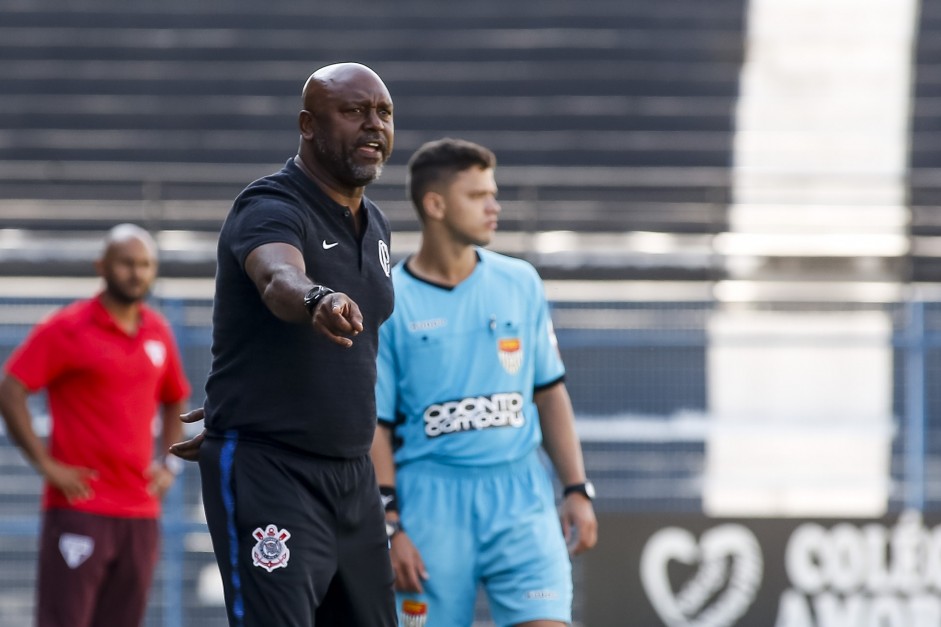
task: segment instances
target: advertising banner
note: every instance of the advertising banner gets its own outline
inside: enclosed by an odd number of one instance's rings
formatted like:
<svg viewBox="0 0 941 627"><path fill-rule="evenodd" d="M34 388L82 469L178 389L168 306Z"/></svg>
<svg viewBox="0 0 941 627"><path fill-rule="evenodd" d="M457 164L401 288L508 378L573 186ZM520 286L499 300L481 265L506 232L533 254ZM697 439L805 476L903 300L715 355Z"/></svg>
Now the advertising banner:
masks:
<svg viewBox="0 0 941 627"><path fill-rule="evenodd" d="M723 519L691 514L601 514L599 545L582 558L583 578L580 589L585 627L941 627L941 515L908 511L882 519Z"/></svg>

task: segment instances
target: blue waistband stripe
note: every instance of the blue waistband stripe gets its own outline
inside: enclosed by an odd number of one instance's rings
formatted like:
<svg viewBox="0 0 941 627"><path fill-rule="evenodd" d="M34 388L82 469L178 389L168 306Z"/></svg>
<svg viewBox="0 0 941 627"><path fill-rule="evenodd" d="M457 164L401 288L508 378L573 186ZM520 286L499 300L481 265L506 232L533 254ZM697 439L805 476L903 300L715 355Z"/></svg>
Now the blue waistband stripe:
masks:
<svg viewBox="0 0 941 627"><path fill-rule="evenodd" d="M232 605L234 617L238 620L239 625L243 625L244 615L244 608L238 564L238 540L235 522L235 497L232 487L232 469L238 440L237 431L227 431L224 435L224 442L220 456L221 494L226 513L229 547L229 555L233 601Z"/></svg>

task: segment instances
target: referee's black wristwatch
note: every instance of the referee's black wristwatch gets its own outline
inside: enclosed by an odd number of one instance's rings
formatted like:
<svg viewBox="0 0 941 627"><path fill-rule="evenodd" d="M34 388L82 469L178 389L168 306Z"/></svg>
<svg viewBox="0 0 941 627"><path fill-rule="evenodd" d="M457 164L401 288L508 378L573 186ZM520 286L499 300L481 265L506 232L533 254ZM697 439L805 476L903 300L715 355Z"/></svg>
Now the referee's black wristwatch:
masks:
<svg viewBox="0 0 941 627"><path fill-rule="evenodd" d="M317 304L326 296L334 292L335 291L322 285L314 285L307 293L304 299L305 308L307 309L308 314L312 316Z"/></svg>
<svg viewBox="0 0 941 627"><path fill-rule="evenodd" d="M587 480L582 483L572 484L565 487L563 491L563 497L566 497L573 493L577 493L581 494L591 501L595 499L595 489L593 483Z"/></svg>
<svg viewBox="0 0 941 627"><path fill-rule="evenodd" d="M392 520L386 519L385 524L388 540L391 541L396 534L400 532L404 532L404 528L401 523L399 519Z"/></svg>

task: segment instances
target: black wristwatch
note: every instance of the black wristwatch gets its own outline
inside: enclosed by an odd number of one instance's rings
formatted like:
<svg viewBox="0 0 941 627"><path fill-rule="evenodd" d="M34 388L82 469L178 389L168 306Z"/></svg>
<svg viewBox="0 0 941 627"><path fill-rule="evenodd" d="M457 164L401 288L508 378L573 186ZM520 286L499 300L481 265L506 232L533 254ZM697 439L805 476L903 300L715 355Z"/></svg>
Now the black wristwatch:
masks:
<svg viewBox="0 0 941 627"><path fill-rule="evenodd" d="M573 493L578 493L583 495L590 500L594 500L595 496L595 489L593 484L590 480L585 482L566 486L563 491L563 498Z"/></svg>
<svg viewBox="0 0 941 627"><path fill-rule="evenodd" d="M321 285L316 285L309 290L304 299L304 303L309 315L312 316L315 309L320 300L329 294L334 293L334 290Z"/></svg>
<svg viewBox="0 0 941 627"><path fill-rule="evenodd" d="M400 532L404 532L404 528L401 523L400 519L391 520L387 519L385 522L386 531L388 539L391 541L396 534Z"/></svg>

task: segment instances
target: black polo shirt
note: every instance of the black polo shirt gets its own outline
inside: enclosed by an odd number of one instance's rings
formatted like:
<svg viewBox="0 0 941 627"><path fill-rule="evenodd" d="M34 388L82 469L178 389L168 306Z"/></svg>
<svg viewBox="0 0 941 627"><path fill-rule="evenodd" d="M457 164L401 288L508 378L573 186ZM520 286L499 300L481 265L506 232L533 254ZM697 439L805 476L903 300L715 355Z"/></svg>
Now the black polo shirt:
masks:
<svg viewBox="0 0 941 627"><path fill-rule="evenodd" d="M351 211L333 201L290 160L281 171L252 183L236 198L219 236L213 315L212 364L206 387L206 425L212 436L235 430L239 438L261 441L327 456L350 458L368 453L375 429L375 400L376 358L379 326L393 311L393 292L389 260L390 224L377 205L363 198L364 233L358 239ZM243 269L250 251L266 243L287 243L302 251L309 277L315 282L349 295L362 310L364 330L354 338L352 348L339 347L315 331L310 323L289 323L276 318L262 301L257 289Z"/></svg>

